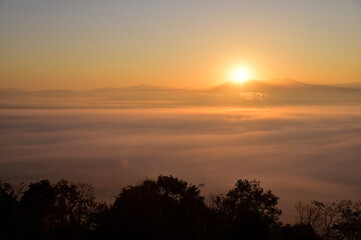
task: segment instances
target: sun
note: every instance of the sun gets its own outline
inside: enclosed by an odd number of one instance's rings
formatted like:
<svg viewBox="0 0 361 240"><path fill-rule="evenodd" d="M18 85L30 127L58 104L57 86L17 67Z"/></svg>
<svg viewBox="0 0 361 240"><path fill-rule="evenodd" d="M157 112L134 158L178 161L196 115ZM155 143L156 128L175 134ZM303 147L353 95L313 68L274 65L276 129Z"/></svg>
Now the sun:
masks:
<svg viewBox="0 0 361 240"><path fill-rule="evenodd" d="M245 67L236 67L232 69L231 70L229 73L229 78L232 82L241 83L245 82L251 79L252 77L251 70Z"/></svg>

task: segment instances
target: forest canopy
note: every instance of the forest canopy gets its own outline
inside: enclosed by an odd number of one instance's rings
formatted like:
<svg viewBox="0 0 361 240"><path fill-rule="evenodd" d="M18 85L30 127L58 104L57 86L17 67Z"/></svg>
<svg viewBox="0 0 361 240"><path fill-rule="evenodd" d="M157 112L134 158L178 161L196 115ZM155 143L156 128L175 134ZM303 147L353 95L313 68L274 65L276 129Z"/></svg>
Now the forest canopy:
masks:
<svg viewBox="0 0 361 240"><path fill-rule="evenodd" d="M299 202L295 207L297 212L298 220L294 225L284 224L278 219L283 212L277 207L279 198L269 190L263 190L258 180L238 180L234 187L225 194L211 196L207 203L201 193L202 184L194 185L172 176L160 176L156 180L146 179L135 185L131 185L123 188L112 202L107 203L96 200L92 184L81 183L75 184L63 179L55 183L45 179L34 183L15 185L4 181L0 183L0 239L109 239L115 237L122 239L278 239L361 239L361 201L356 202L349 200L343 200L330 203L324 203L317 201L307 202Z"/></svg>

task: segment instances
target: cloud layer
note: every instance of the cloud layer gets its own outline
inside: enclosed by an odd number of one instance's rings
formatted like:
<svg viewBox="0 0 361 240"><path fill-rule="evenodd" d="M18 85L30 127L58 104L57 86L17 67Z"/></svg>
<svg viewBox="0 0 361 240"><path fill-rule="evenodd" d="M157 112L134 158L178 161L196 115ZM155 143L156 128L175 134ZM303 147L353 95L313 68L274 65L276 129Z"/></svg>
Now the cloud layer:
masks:
<svg viewBox="0 0 361 240"><path fill-rule="evenodd" d="M108 200L119 192L121 187L136 183L145 176L154 177L160 174L172 174L195 184L205 183L204 193L223 193L232 187L239 178L258 179L265 189L270 189L280 197L280 206L285 210L284 219L292 221L293 207L296 201L314 199L330 201L342 198L361 199L361 107L315 107L248 108L210 108L111 110L1 110L0 115L0 176L11 182L32 181L47 178L55 181L62 177L72 181L93 182L99 198Z"/></svg>

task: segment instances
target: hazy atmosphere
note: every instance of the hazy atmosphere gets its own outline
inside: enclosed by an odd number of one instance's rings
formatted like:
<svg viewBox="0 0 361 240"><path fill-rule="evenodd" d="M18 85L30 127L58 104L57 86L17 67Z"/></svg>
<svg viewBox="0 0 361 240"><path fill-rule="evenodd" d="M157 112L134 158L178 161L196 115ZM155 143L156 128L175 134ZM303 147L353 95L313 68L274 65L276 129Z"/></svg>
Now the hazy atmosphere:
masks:
<svg viewBox="0 0 361 240"><path fill-rule="evenodd" d="M281 199L280 204L286 211L285 216L288 221L293 221L294 205L299 200L309 200L313 199L328 200L347 198L359 199L361 195L361 178L359 174L361 170L361 107L295 107L246 109L242 108L207 108L128 110L1 110L1 150L0 175L11 181L33 181L41 178L58 179L64 177L73 181L93 182L98 190L99 197L108 200L122 187L141 180L144 176L155 177L160 174L171 174L187 179L195 184L205 183L204 193L220 193L232 186L239 177L260 180L266 188L272 188Z"/></svg>
<svg viewBox="0 0 361 240"><path fill-rule="evenodd" d="M99 217L86 228L78 221L79 235L66 235L62 227L39 224L33 239L102 239L123 228L135 239L182 239L255 239L283 240L306 234L303 239L358 239L361 235L361 228L351 234L340 227L346 217L339 212L333 223L325 227L315 224L323 221L321 212L345 201L359 209L355 226L361 226L361 27L361 2L357 0L251 1L223 0L145 1L82 0L78 1L0 0L0 212L10 208L1 201L8 192L18 210L8 213L16 219L10 225L8 233L0 228L0 239L9 239L6 234L18 231L28 237L28 230L10 230L22 221L37 222L22 207L35 182L56 188L55 182L65 179L73 183L91 183L95 190L96 200L106 202L91 213ZM186 185L198 196L204 209L215 216L217 224L194 228L193 219L169 229L163 223L178 218L167 208L164 222L157 222L147 215L144 219L158 224L150 228L140 216L141 225L128 220L138 215L133 212L122 216L131 208L127 204L168 194L161 181L178 181L172 177L158 178L158 182L144 181L145 177L154 180L160 175L177 177L195 185ZM278 198L272 204L283 211L282 215L275 208L273 218L266 220L258 215L248 215L254 210L229 210L232 188L249 183L240 179L258 180L265 191L270 189ZM295 209L296 203L309 209L318 209L317 221L304 222L301 208ZM150 183L162 188L152 196L144 188ZM24 182L27 190L17 192L10 186ZM244 223L253 217L263 223L249 227ZM177 227L188 225L202 238ZM265 237L252 237L260 228L265 230ZM117 213L119 218L105 220L107 213ZM140 195L125 195L137 188ZM171 193L167 199L178 201ZM39 212L29 204L30 211ZM186 234L178 236L175 229ZM150 207L139 214L147 214Z"/></svg>

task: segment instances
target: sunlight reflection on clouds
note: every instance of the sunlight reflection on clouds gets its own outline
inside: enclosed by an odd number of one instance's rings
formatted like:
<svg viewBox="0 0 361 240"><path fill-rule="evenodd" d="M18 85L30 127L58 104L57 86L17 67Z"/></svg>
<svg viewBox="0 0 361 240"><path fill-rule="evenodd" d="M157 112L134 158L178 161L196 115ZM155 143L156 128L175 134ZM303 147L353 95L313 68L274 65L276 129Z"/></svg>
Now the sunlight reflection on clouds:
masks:
<svg viewBox="0 0 361 240"><path fill-rule="evenodd" d="M172 174L195 184L206 183L205 193L221 193L231 188L238 178L259 179L264 188L273 190L280 198L281 207L285 210L285 219L292 222L293 206L297 200L319 199L328 201L343 198L361 198L361 178L359 174L361 168L361 107L284 107L282 108L236 109L208 108L119 110L5 110L0 113L0 175L10 181L33 181L44 178L57 179L66 178L72 181L83 181L93 183L100 198L109 199L120 191L121 187L135 183L145 176L154 177L160 174Z"/></svg>

